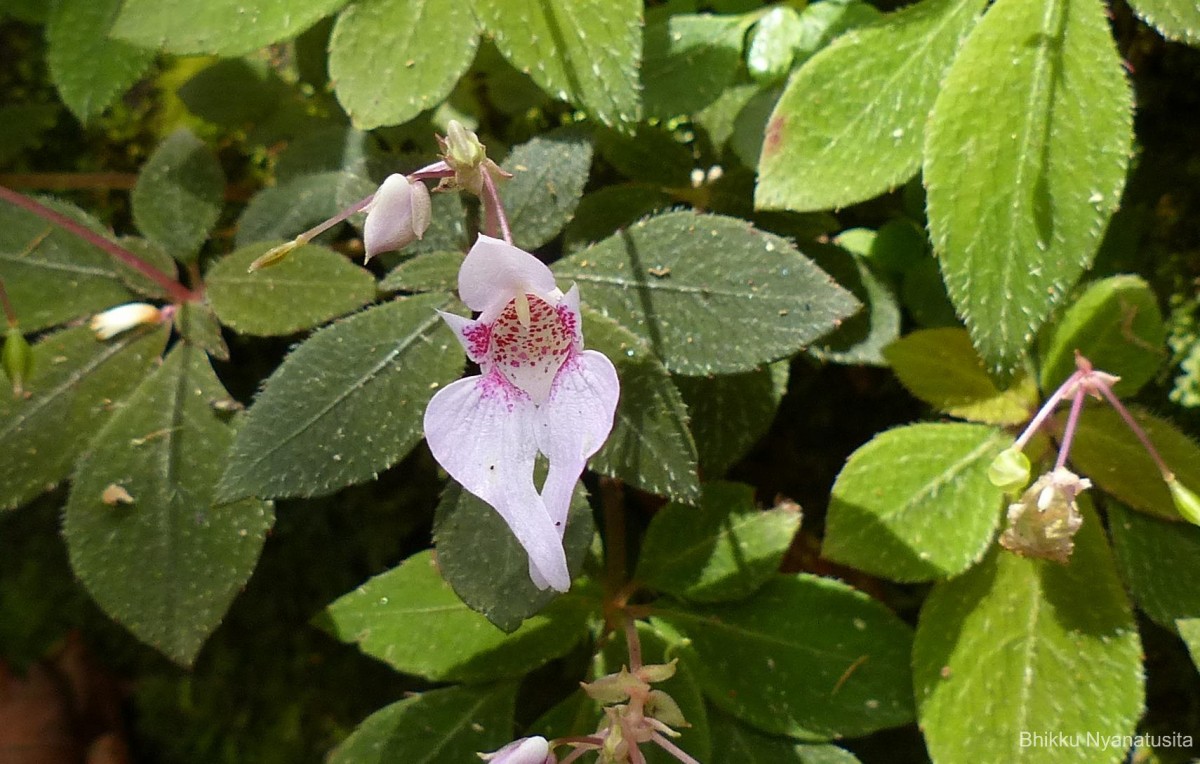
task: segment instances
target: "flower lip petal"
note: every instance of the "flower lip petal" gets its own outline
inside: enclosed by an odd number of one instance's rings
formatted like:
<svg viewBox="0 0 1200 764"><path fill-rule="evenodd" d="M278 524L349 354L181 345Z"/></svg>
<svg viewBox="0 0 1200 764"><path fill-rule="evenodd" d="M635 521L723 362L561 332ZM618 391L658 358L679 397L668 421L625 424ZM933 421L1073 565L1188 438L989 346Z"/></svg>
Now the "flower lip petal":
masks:
<svg viewBox="0 0 1200 764"><path fill-rule="evenodd" d="M547 266L531 254L501 240L481 235L468 253L459 271L459 296L468 307L483 314L480 319L491 321L511 301L520 293L531 293L548 299L556 290L554 276Z"/></svg>

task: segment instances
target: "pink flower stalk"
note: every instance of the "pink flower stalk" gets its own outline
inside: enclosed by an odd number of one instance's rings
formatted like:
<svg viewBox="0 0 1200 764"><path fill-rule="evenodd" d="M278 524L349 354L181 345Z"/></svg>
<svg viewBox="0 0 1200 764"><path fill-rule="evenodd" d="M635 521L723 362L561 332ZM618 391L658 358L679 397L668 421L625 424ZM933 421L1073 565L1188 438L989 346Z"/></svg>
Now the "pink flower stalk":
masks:
<svg viewBox="0 0 1200 764"><path fill-rule="evenodd" d="M601 353L583 349L578 290L574 284L565 295L557 288L552 272L533 256L504 241L481 235L466 257L459 273L459 295L469 308L481 314L474 320L451 314L441 314L482 373L456 381L438 392L429 403L424 419L425 434L435 459L468 491L492 506L503 518L529 556L529 576L540 589L569 590L570 578L562 540L572 493L589 457L598 451L611 431L620 386L613 364ZM539 452L549 460L549 469L540 493L534 482L534 465Z"/></svg>

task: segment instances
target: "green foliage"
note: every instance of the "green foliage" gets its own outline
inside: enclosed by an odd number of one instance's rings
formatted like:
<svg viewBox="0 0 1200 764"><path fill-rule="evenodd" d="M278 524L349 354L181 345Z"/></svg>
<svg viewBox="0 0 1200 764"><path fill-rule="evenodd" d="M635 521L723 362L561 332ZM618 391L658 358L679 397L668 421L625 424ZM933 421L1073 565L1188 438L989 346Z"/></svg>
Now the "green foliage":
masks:
<svg viewBox="0 0 1200 764"><path fill-rule="evenodd" d="M465 256L458 251L438 251L416 256L406 260L391 271L378 285L380 290L389 292L402 290L412 292L454 292L457 288L458 273Z"/></svg>
<svg viewBox="0 0 1200 764"><path fill-rule="evenodd" d="M1168 629L1175 630L1180 620L1200 617L1200 582L1192 575L1180 575L1181 571L1191 570L1200 556L1200 528L1186 524L1170 523L1129 510L1112 502L1109 506L1109 524L1118 568L1138 607L1156 622Z"/></svg>
<svg viewBox="0 0 1200 764"><path fill-rule="evenodd" d="M415 554L395 569L375 577L329 606L317 619L317 624L342 641L358 644L361 650L401 671L435 681L483 682L506 677L517 677L565 653L582 638L591 603L579 593L562 596L508 635L463 603L442 578L430 551Z"/></svg>
<svg viewBox="0 0 1200 764"><path fill-rule="evenodd" d="M514 176L501 186L501 199L505 207L516 245L527 250L537 249L556 236L572 218L587 180L592 157L592 145L587 136L578 130L568 129L545 134L515 148L504 161L502 168Z"/></svg>
<svg viewBox="0 0 1200 764"><path fill-rule="evenodd" d="M1187 43L1193 46L1200 46L1200 7L1188 0L1135 0L1129 4L1139 16L1169 39Z"/></svg>
<svg viewBox="0 0 1200 764"><path fill-rule="evenodd" d="M246 207L239 221L236 242L241 247L268 240L288 240L341 211L342 209L374 192L376 186L359 175L343 171L331 171L300 175L280 185L264 189L257 194Z"/></svg>
<svg viewBox="0 0 1200 764"><path fill-rule="evenodd" d="M255 567L266 534L274 521L270 505L254 500L215 505L214 492L225 453L234 435L232 426L214 404L228 397L203 353L186 344L176 347L157 370L145 379L118 413L96 434L74 472L63 524L73 568L99 606L133 633L180 664L191 665L205 639L220 622L230 604Z"/></svg>
<svg viewBox="0 0 1200 764"><path fill-rule="evenodd" d="M672 377L687 407L691 432L695 440L701 467L711 478L727 472L767 432L786 391L789 372L787 362L777 362L767 367L744 373L706 377Z"/></svg>
<svg viewBox="0 0 1200 764"><path fill-rule="evenodd" d="M1020 558L1003 550L993 553L980 565L953 580L937 584L923 607L913 652L913 667L920 721L934 761L1015 761L1078 762L1121 761L1125 752L1116 748L1104 751L1086 746L1022 747L1021 733L1050 729L1072 738L1101 728L1105 735L1131 735L1144 701L1138 632L1095 512L1087 511L1069 565ZM963 714L966 708L981 710L976 714Z"/></svg>
<svg viewBox="0 0 1200 764"><path fill-rule="evenodd" d="M765 734L739 722L723 713L713 713L711 717L714 746L714 761L734 761L746 764L855 764L858 760L854 755L833 745L811 744L801 744L789 739Z"/></svg>
<svg viewBox="0 0 1200 764"><path fill-rule="evenodd" d="M144 235L183 262L193 261L220 215L225 181L220 165L204 143L186 129L181 129L170 136L156 149L142 169L132 195L134 220Z"/></svg>
<svg viewBox="0 0 1200 764"><path fill-rule="evenodd" d="M1016 368L1027 344L1052 307L1092 261L1105 226L1120 201L1130 152L1132 98L1100 2L998 0L968 37L940 87L926 134L924 168L930 229L950 295L989 370L1010 372Z"/></svg>
<svg viewBox="0 0 1200 764"><path fill-rule="evenodd" d="M646 117L666 119L683 114L691 114L707 106L718 97L733 79L741 50L741 37L745 31L745 24L740 19L707 15L677 14L658 18L647 23L645 31L644 58L642 67L643 99Z"/></svg>

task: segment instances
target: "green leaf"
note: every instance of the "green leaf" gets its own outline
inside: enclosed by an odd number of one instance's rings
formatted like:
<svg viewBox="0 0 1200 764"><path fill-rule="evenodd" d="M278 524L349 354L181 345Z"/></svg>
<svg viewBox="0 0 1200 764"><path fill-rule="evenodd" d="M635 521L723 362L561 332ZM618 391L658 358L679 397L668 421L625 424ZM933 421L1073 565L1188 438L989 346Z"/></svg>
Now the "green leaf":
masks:
<svg viewBox="0 0 1200 764"><path fill-rule="evenodd" d="M62 109L57 103L22 103L0 105L0 163L7 165L27 150L43 144L43 135L56 125Z"/></svg>
<svg viewBox="0 0 1200 764"><path fill-rule="evenodd" d="M405 456L421 439L423 410L436 389L458 377L464 364L455 340L435 311L448 306L444 295L427 295L392 301L346 318L320 330L293 351L266 382L235 439L217 495L225 501L251 496L267 497L324 495L348 485L370 479Z"/></svg>
<svg viewBox="0 0 1200 764"><path fill-rule="evenodd" d="M23 331L33 332L128 301L133 296L123 282L121 270L106 252L31 213L7 203L0 203L0 269L9 298ZM98 221L69 204L43 198L39 202L104 236L108 234Z"/></svg>
<svg viewBox="0 0 1200 764"><path fill-rule="evenodd" d="M267 118L269 114L279 110L282 101L290 95L288 86L266 62L241 58L219 60L199 71L179 87L178 96L191 113L205 120L227 128L243 128L248 124Z"/></svg>
<svg viewBox="0 0 1200 764"><path fill-rule="evenodd" d="M820 360L842 364L885 365L883 349L899 336L901 323L900 308L895 294L886 281L874 273L863 257L849 254L836 247L818 245L809 246L809 253L820 267L864 305L863 309L842 323L839 327L809 349L810 354Z"/></svg>
<svg viewBox="0 0 1200 764"><path fill-rule="evenodd" d="M1188 649L1194 665L1200 670L1200 618L1177 619L1175 626L1178 632Z"/></svg>
<svg viewBox="0 0 1200 764"><path fill-rule="evenodd" d="M220 165L207 146L186 128L181 128L172 134L156 149L142 169L132 195L134 221L143 234L183 262L193 262L218 218L222 207L225 181Z"/></svg>
<svg viewBox="0 0 1200 764"><path fill-rule="evenodd" d="M918 170L921 161L924 127L943 77L963 39L971 29L985 4L980 0L923 0L864 28L847 33L814 56L792 77L769 120L759 163L760 177L754 200L757 208L807 211L841 207L869 199L904 182Z"/></svg>
<svg viewBox="0 0 1200 764"><path fill-rule="evenodd" d="M671 197L653 185L631 184L606 186L583 196L580 200L574 216L565 229L563 248L568 253L580 250L613 234L618 230L652 214L668 208L671 204Z"/></svg>
<svg viewBox="0 0 1200 764"><path fill-rule="evenodd" d="M501 52L517 69L529 74L536 83L550 95L577 105L602 124L629 130L640 120L640 108L637 73L641 60L641 21L642 3L638 0L542 0L535 4L519 0L474 0L476 15Z"/></svg>
<svg viewBox="0 0 1200 764"><path fill-rule="evenodd" d="M400 291L417 292L457 292L458 274L465 256L459 251L440 251L415 256L405 261L388 273L378 286L381 291L388 292Z"/></svg>
<svg viewBox="0 0 1200 764"><path fill-rule="evenodd" d="M191 665L207 636L214 630L252 572L274 517L270 504L251 500L213 506L213 492L234 431L214 403L228 398L203 352L185 344L178 345L95 437L74 473L71 493L65 510L63 532L68 544L72 567L100 607L139 638L182 665ZM125 491L132 500L128 503L108 497L114 486Z"/></svg>
<svg viewBox="0 0 1200 764"><path fill-rule="evenodd" d="M221 333L221 325L213 311L206 303L188 302L178 306L174 321L175 328L183 340L191 344L217 360L229 361L229 351Z"/></svg>
<svg viewBox="0 0 1200 764"><path fill-rule="evenodd" d="M161 48L176 54L213 54L229 57L241 56L273 43L291 39L323 17L329 15L345 4L347 0L308 0L300 4L287 0L257 0L253 4L242 0L209 0L199 3L177 0L170 2L159 0L126 0L111 30L112 36L149 48Z"/></svg>
<svg viewBox="0 0 1200 764"><path fill-rule="evenodd" d="M822 552L825 558L901 582L923 581L954 576L976 562L987 550L1000 518L1002 493L989 482L987 471L994 457L1012 442L1010 437L988 426L958 423L927 423L898 428L879 434L850 457L833 487Z"/></svg>
<svg viewBox="0 0 1200 764"><path fill-rule="evenodd" d="M174 279L178 278L179 270L177 261L159 245L146 239L135 237L121 237L117 242L123 247L130 251L145 263ZM124 283L131 289L144 296L163 301L170 301L174 299L164 287L135 268L114 258L113 262L119 272Z"/></svg>
<svg viewBox="0 0 1200 764"><path fill-rule="evenodd" d="M1169 39L1187 43L1195 47L1200 45L1200 7L1191 0L1133 0L1130 4L1135 13Z"/></svg>
<svg viewBox="0 0 1200 764"><path fill-rule="evenodd" d="M753 486L718 481L705 484L700 502L694 507L676 503L669 504L654 515L643 542L635 579L648 587L698 602L716 602L743 599L749 596L774 576L801 523L801 514L795 506L762 511L755 506Z"/></svg>
<svg viewBox="0 0 1200 764"><path fill-rule="evenodd" d="M696 375L749 372L761 364L791 355L826 332L859 307L854 299L782 238L752 229L743 220L684 211L665 214L639 223L555 265L559 279L578 282L585 301L645 339L671 372Z"/></svg>
<svg viewBox="0 0 1200 764"><path fill-rule="evenodd" d="M614 364L620 378L622 390L615 417L613 430L605 444L589 463L593 470L621 479L644 490L690 503L698 499L700 488L698 476L696 446L689 430L687 410L667 371L643 341L618 324L590 310L584 310L584 337L588 346L605 354Z"/></svg>
<svg viewBox="0 0 1200 764"><path fill-rule="evenodd" d="M695 166L692 148L682 141L682 136L662 125L640 124L631 135L614 130L598 130L596 136L596 147L601 156L619 172L632 180L646 183L661 187L686 186L690 183L691 173Z"/></svg>
<svg viewBox="0 0 1200 764"><path fill-rule="evenodd" d="M966 41L941 85L926 135L924 169L930 230L951 297L989 369L1006 373L1016 368L1029 341L1050 310L1093 259L1105 227L1120 200L1130 153L1132 98L1106 18L1106 4L1095 0L997 0Z"/></svg>
<svg viewBox="0 0 1200 764"><path fill-rule="evenodd" d="M806 30L799 13L792 7L780 5L769 10L755 25L746 52L747 67L752 77L759 81L770 82L784 78L789 72L798 48L803 43Z"/></svg>
<svg viewBox="0 0 1200 764"><path fill-rule="evenodd" d="M955 327L914 331L883 349L884 356L903 385L914 395L942 412L965 419L999 425L1019 424L1029 419L1038 404L1036 384L1022 373L1001 391L986 371L965 330Z"/></svg>
<svg viewBox="0 0 1200 764"><path fill-rule="evenodd" d="M1114 749L1103 754L1086 746L1050 746L1022 745L1022 733L1059 733L1070 739L1102 730L1105 736L1131 735L1142 710L1143 678L1137 629L1095 513L1084 507L1085 518L1069 565L1024 558L999 550L984 562L956 579L936 585L922 610L913 651L914 678L921 727L933 761L1075 762L1120 761L1125 751Z"/></svg>
<svg viewBox="0 0 1200 764"><path fill-rule="evenodd" d="M435 681L481 682L506 677L518 677L569 651L585 634L585 621L593 609L593 599L574 592L562 596L511 634L506 634L461 601L440 575L430 549L412 556L399 566L372 579L330 605L315 623L343 642L357 643L361 650L400 671Z"/></svg>
<svg viewBox="0 0 1200 764"><path fill-rule="evenodd" d="M249 265L273 247L272 241L241 248L220 260L206 275L207 296L212 308L223 324L241 333L264 336L291 334L314 326L363 306L375 298L375 280L370 272L352 263L340 254L324 247L309 244L299 247L280 263L253 273L247 272Z"/></svg>
<svg viewBox="0 0 1200 764"><path fill-rule="evenodd" d="M1115 502L1108 504L1108 516L1117 565L1137 604L1150 618L1169 630L1175 630L1178 620L1200 618L1200 579L1191 574L1200 559L1200 528L1187 523L1172 523L1131 511Z"/></svg>
<svg viewBox="0 0 1200 764"><path fill-rule="evenodd" d="M739 160L749 169L758 169L770 118L783 92L782 85L759 91L748 100L736 116L730 141L730 146ZM761 183L761 173L759 177Z"/></svg>
<svg viewBox="0 0 1200 764"><path fill-rule="evenodd" d="M239 219L236 243L240 247L264 241L289 240L313 226L332 217L356 201L374 193L377 187L374 183L358 175L341 171L300 176L279 185L264 189L254 196Z"/></svg>
<svg viewBox="0 0 1200 764"><path fill-rule="evenodd" d="M329 42L329 74L339 101L356 126L365 129L404 123L443 101L470 65L478 44L478 35L469 0L357 0L339 15Z"/></svg>
<svg viewBox="0 0 1200 764"><path fill-rule="evenodd" d="M1070 460L1080 474L1091 479L1097 486L1135 509L1172 520L1180 519L1167 487L1152 459L1116 412L1104 406L1085 408L1080 419L1070 454ZM1170 422L1135 408L1130 412L1145 431L1169 469L1175 474L1180 482L1194 491L1200 489L1200 448Z"/></svg>
<svg viewBox="0 0 1200 764"><path fill-rule="evenodd" d="M436 511L433 531L439 569L456 594L472 609L480 613L501 630L511 633L526 619L541 610L558 595L552 590L539 590L530 579L528 555L496 511L451 480L447 485ZM571 505L564 542L569 569L573 579L581 574L585 555L590 547L595 530L591 512L581 485L577 485Z"/></svg>
<svg viewBox="0 0 1200 764"><path fill-rule="evenodd" d="M880 603L838 581L803 574L777 577L752 598L738 603L701 607L655 606L653 614L691 640L685 653L711 703L761 730L816 742L838 736L854 737L912 721L913 715L909 662L911 633L908 627Z"/></svg>
<svg viewBox="0 0 1200 764"><path fill-rule="evenodd" d="M832 745L800 744L786 738L767 735L741 723L724 713L714 712L709 715L714 745L712 761L721 762L737 762L741 764L857 764L858 759L850 752Z"/></svg>
<svg viewBox="0 0 1200 764"><path fill-rule="evenodd" d="M590 138L578 129L563 129L544 134L514 148L501 166L515 177L501 184L500 197L508 216L516 246L526 250L533 250L550 241L573 217L588 178L593 153Z"/></svg>
<svg viewBox="0 0 1200 764"><path fill-rule="evenodd" d="M388 764L402 761L406 764L436 764L452 761L471 762L476 752L496 750L511 741L516 693L516 685L510 682L478 687L453 687L431 690L399 701L375 712L360 724L328 757L329 764Z"/></svg>
<svg viewBox="0 0 1200 764"><path fill-rule="evenodd" d="M702 470L709 477L722 475L735 464L768 432L787 387L790 365L782 360L751 372L707 377L673 376L689 414L689 426L695 440Z"/></svg>
<svg viewBox="0 0 1200 764"><path fill-rule="evenodd" d="M396 158L385 153L376 134L361 131L345 124L338 124L312 130L296 137L278 156L275 165L275 178L281 183L312 174L341 171L366 178L377 170L384 171L394 169Z"/></svg>
<svg viewBox="0 0 1200 764"><path fill-rule="evenodd" d="M51 3L46 31L47 59L51 77L62 99L81 122L86 123L106 109L119 96L145 74L154 61L154 51L109 38L108 33L123 0L56 0Z"/></svg>
<svg viewBox="0 0 1200 764"><path fill-rule="evenodd" d="M1132 395L1153 377L1166 358L1165 344L1166 332L1156 296L1145 281L1138 276L1122 275L1095 282L1070 306L1042 343L1040 381L1043 390L1053 390L1075 371L1075 352L1079 352L1097 368L1122 377L1112 388L1121 397Z"/></svg>
<svg viewBox="0 0 1200 764"><path fill-rule="evenodd" d="M32 369L24 388L32 395L16 400L6 390L0 394L0 438L5 456L0 461L0 509L10 509L26 502L64 479L92 436L111 415L114 401L121 401L141 380L164 349L167 337L165 329L129 332L107 342L100 342L87 327L78 327L51 334L32 346Z"/></svg>
<svg viewBox="0 0 1200 764"><path fill-rule="evenodd" d="M644 35L645 58L641 71L645 117L667 119L696 112L712 103L732 81L738 69L742 39L747 24L740 18L708 15L679 14L660 18L647 24Z"/></svg>

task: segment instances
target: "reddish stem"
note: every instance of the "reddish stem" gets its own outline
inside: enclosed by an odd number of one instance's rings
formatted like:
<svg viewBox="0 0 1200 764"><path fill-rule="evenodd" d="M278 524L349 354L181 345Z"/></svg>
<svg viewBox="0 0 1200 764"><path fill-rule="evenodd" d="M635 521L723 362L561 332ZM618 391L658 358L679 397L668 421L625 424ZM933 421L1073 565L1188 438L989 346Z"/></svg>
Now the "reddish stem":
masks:
<svg viewBox="0 0 1200 764"><path fill-rule="evenodd" d="M629 661L629 671L635 672L642 667L642 654L640 642L637 632L636 621L633 617L626 615L624 619L624 629L627 642Z"/></svg>
<svg viewBox="0 0 1200 764"><path fill-rule="evenodd" d="M10 327L16 327L18 323L15 311L11 303L4 285L3 279L0 279L0 302Z"/></svg>
<svg viewBox="0 0 1200 764"><path fill-rule="evenodd" d="M186 302L195 298L196 294L169 276L143 260L128 250L71 219L27 197L0 186L0 198L26 210L48 221L103 250L111 256L139 272L165 289L175 302Z"/></svg>
<svg viewBox="0 0 1200 764"><path fill-rule="evenodd" d="M485 166L481 171L484 192L483 197L485 216L485 224L490 236L496 237L496 228L498 224L500 236L509 244L513 244L513 239L510 227L494 181Z"/></svg>
<svg viewBox="0 0 1200 764"><path fill-rule="evenodd" d="M1113 392L1107 384L1101 382L1096 384L1096 387L1122 418L1126 424L1139 440L1157 466L1165 480L1173 479L1173 473L1165 463L1150 440L1147 434Z"/></svg>
<svg viewBox="0 0 1200 764"><path fill-rule="evenodd" d="M1063 438L1055 466L1056 470L1065 466L1066 461L1075 433L1086 392L1083 384L1077 384L1070 411L1065 427Z"/></svg>

